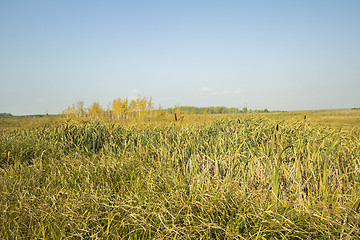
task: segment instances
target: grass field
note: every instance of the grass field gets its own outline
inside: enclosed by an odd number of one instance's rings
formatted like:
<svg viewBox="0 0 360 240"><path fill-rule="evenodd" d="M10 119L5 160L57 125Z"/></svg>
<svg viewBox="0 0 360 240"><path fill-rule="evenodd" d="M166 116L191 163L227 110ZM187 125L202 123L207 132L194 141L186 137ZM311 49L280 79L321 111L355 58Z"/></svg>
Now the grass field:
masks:
<svg viewBox="0 0 360 240"><path fill-rule="evenodd" d="M0 239L360 239L360 110L344 111L325 111L222 115L189 115L176 122L172 119L146 121L98 121L86 119L67 119L59 117L27 118L0 118Z"/></svg>

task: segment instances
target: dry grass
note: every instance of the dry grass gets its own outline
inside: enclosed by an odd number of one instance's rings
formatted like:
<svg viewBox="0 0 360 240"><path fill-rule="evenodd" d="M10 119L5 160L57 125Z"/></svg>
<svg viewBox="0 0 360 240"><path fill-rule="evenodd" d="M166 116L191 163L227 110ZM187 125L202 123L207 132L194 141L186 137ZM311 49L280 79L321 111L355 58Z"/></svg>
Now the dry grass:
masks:
<svg viewBox="0 0 360 240"><path fill-rule="evenodd" d="M142 122L98 122L72 120L23 130L5 131L0 135L0 239L7 239L74 239L270 239L357 239L360 233L359 195L360 137L355 121L349 120L354 128L343 128L341 123L344 113L340 113L334 124L323 127L320 119L333 116L315 113L306 113L307 117L304 122L304 113L216 115L187 116L180 121ZM350 111L349 119L357 119Z"/></svg>

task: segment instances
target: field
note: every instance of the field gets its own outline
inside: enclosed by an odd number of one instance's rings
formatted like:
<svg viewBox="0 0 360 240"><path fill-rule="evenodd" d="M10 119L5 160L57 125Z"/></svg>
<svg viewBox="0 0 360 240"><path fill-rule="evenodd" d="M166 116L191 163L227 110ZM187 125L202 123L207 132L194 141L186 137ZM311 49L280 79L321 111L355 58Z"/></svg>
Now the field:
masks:
<svg viewBox="0 0 360 240"><path fill-rule="evenodd" d="M281 113L253 113L226 115L194 115L182 116L176 121L171 117L160 120L139 121L135 120L124 121L55 117L31 118L0 118L0 239L360 239L360 110L340 111L289 112Z"/></svg>

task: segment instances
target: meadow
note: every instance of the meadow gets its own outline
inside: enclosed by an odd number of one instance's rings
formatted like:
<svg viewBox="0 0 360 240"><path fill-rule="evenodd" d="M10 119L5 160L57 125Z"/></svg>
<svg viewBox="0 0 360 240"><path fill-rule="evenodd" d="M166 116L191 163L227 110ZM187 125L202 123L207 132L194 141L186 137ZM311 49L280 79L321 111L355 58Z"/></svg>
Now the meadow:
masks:
<svg viewBox="0 0 360 240"><path fill-rule="evenodd" d="M360 239L360 110L347 110L343 111L330 111L201 115L179 115L176 119L171 115L156 119L138 120L134 119L122 120L73 117L13 118L0 118L0 239Z"/></svg>

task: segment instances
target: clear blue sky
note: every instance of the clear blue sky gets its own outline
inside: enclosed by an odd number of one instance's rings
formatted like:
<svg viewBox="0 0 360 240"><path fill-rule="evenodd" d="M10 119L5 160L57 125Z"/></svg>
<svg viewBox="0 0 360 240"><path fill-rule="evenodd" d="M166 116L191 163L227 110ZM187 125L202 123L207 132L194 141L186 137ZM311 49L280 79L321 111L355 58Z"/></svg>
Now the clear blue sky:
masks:
<svg viewBox="0 0 360 240"><path fill-rule="evenodd" d="M270 0L226 1L205 0L99 1L82 0L40 1L0 0L0 111L16 114L58 113L80 99L88 106L98 100L104 108L115 98L133 97L139 94L148 97L152 96L155 104L170 107L175 105L245 107L252 109L289 110L326 109L360 107L360 0L328 0L276 1Z"/></svg>

